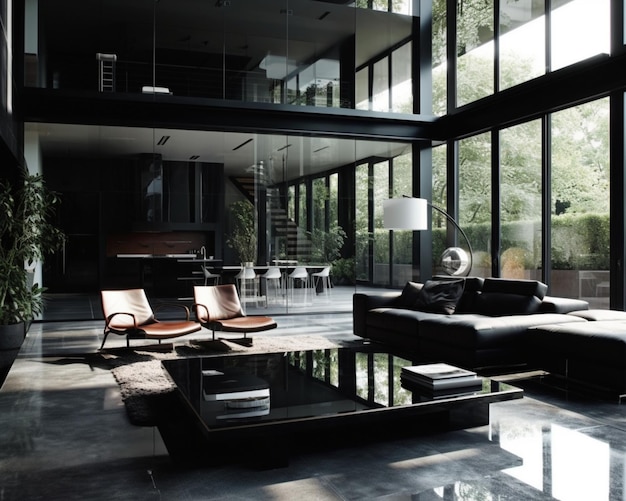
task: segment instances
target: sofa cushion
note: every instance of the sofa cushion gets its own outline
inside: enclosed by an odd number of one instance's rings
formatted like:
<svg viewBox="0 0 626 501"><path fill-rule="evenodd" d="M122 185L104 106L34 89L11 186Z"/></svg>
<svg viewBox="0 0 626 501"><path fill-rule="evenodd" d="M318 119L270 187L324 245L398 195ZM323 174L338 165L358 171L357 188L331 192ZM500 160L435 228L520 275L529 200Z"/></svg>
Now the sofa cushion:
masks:
<svg viewBox="0 0 626 501"><path fill-rule="evenodd" d="M484 315L493 316L498 316L528 314L533 314L540 311L542 300L547 291L547 286L541 282L530 280L518 280L508 279L486 278L483 284L482 291L476 299L476 312Z"/></svg>
<svg viewBox="0 0 626 501"><path fill-rule="evenodd" d="M417 299L422 288L424 284L409 281L404 287L400 295L396 301L395 306L399 308L403 308L414 309Z"/></svg>
<svg viewBox="0 0 626 501"><path fill-rule="evenodd" d="M616 310L588 309L590 310L582 310L569 312L570 315L577 316L586 320L591 321L608 321L619 320L623 321L626 320L626 311Z"/></svg>
<svg viewBox="0 0 626 501"><path fill-rule="evenodd" d="M476 298L482 289L484 278L480 277L465 277L461 279L464 281L464 288L463 293L456 307L455 313L476 313ZM448 276L444 275L435 275L432 280L443 281L456 281L460 279L459 277Z"/></svg>
<svg viewBox="0 0 626 501"><path fill-rule="evenodd" d="M414 308L420 311L445 314L450 315L454 313L464 290L464 280L457 280L453 281L445 280L428 280L424 285L419 292Z"/></svg>
<svg viewBox="0 0 626 501"><path fill-rule="evenodd" d="M368 330L383 330L403 333L405 336L414 336L418 335L420 321L421 322L426 319L435 319L442 314L430 313L408 309L394 308L374 308L366 313L366 319Z"/></svg>

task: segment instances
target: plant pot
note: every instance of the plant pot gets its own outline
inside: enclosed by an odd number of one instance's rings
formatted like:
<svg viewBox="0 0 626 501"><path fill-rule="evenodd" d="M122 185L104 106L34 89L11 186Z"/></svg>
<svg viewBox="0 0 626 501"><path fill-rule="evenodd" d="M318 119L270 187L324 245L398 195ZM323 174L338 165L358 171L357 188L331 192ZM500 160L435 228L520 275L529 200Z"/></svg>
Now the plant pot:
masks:
<svg viewBox="0 0 626 501"><path fill-rule="evenodd" d="M0 386L2 386L7 375L15 360L24 341L26 329L24 323L17 323L19 324L0 325Z"/></svg>

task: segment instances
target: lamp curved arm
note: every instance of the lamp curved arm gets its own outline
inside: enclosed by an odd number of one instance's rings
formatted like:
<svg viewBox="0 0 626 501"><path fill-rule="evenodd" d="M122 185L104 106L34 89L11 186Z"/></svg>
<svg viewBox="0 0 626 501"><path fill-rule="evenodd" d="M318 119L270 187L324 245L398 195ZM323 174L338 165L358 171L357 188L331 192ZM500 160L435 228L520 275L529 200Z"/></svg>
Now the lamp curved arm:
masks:
<svg viewBox="0 0 626 501"><path fill-rule="evenodd" d="M473 250L469 239L464 231L456 221L446 211L439 207L427 201L426 203L433 209L441 214L459 231L465 240L468 248L469 257L469 261L468 274L471 270L473 265Z"/></svg>
<svg viewBox="0 0 626 501"><path fill-rule="evenodd" d="M427 201L426 199L403 195L403 198L394 198L383 201L383 224L385 228L419 231L428 229L427 207L429 206L444 216L461 234L466 242L469 254L468 259L469 268L468 266L467 275L471 271L473 263L473 251L470 241L466 234L454 218L443 209Z"/></svg>

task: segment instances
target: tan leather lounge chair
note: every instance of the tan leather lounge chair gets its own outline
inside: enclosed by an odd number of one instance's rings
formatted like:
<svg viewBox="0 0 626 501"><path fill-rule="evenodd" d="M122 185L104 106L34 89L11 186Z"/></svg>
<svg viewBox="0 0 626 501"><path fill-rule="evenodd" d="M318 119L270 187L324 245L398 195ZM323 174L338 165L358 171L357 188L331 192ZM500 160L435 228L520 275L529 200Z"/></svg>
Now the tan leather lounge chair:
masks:
<svg viewBox="0 0 626 501"><path fill-rule="evenodd" d="M163 340L182 336L201 330L201 325L197 322L190 320L190 310L182 304L174 304L162 305L155 310L171 307L183 309L185 314L185 320L176 320L158 321L143 289L129 289L127 290L105 290L101 291L102 306L105 318L104 337L100 350L102 349L109 334L126 335L128 347L130 339L157 339L159 343Z"/></svg>
<svg viewBox="0 0 626 501"><path fill-rule="evenodd" d="M278 327L276 323L271 317L263 316L247 316L243 311L235 284L225 284L213 286L194 286L194 304L197 320L205 327L213 331L213 339L215 339L215 331L219 331L244 334L242 338L228 339L229 341L248 346L252 345L252 339L246 336L249 333L265 331Z"/></svg>

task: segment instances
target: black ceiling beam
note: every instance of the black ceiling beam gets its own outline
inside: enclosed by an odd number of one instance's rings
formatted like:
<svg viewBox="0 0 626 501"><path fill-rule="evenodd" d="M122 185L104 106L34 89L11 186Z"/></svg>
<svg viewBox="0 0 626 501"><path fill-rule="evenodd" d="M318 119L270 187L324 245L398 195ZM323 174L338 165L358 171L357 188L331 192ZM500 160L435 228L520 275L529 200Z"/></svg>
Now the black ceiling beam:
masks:
<svg viewBox="0 0 626 501"><path fill-rule="evenodd" d="M609 95L612 91L626 90L626 53L617 56L599 55L565 68L558 70L466 105L436 121L434 138L438 140L457 139L488 131L494 128L510 126L536 118L542 115Z"/></svg>
<svg viewBox="0 0 626 501"><path fill-rule="evenodd" d="M252 103L244 103L166 95L111 93L24 88L23 121L37 122L168 128L191 130L214 130L234 132L254 132L280 134L307 134L316 133L351 138L362 138L405 141L410 140L430 140L435 117L411 116L343 109L323 108L308 108L295 106Z"/></svg>

